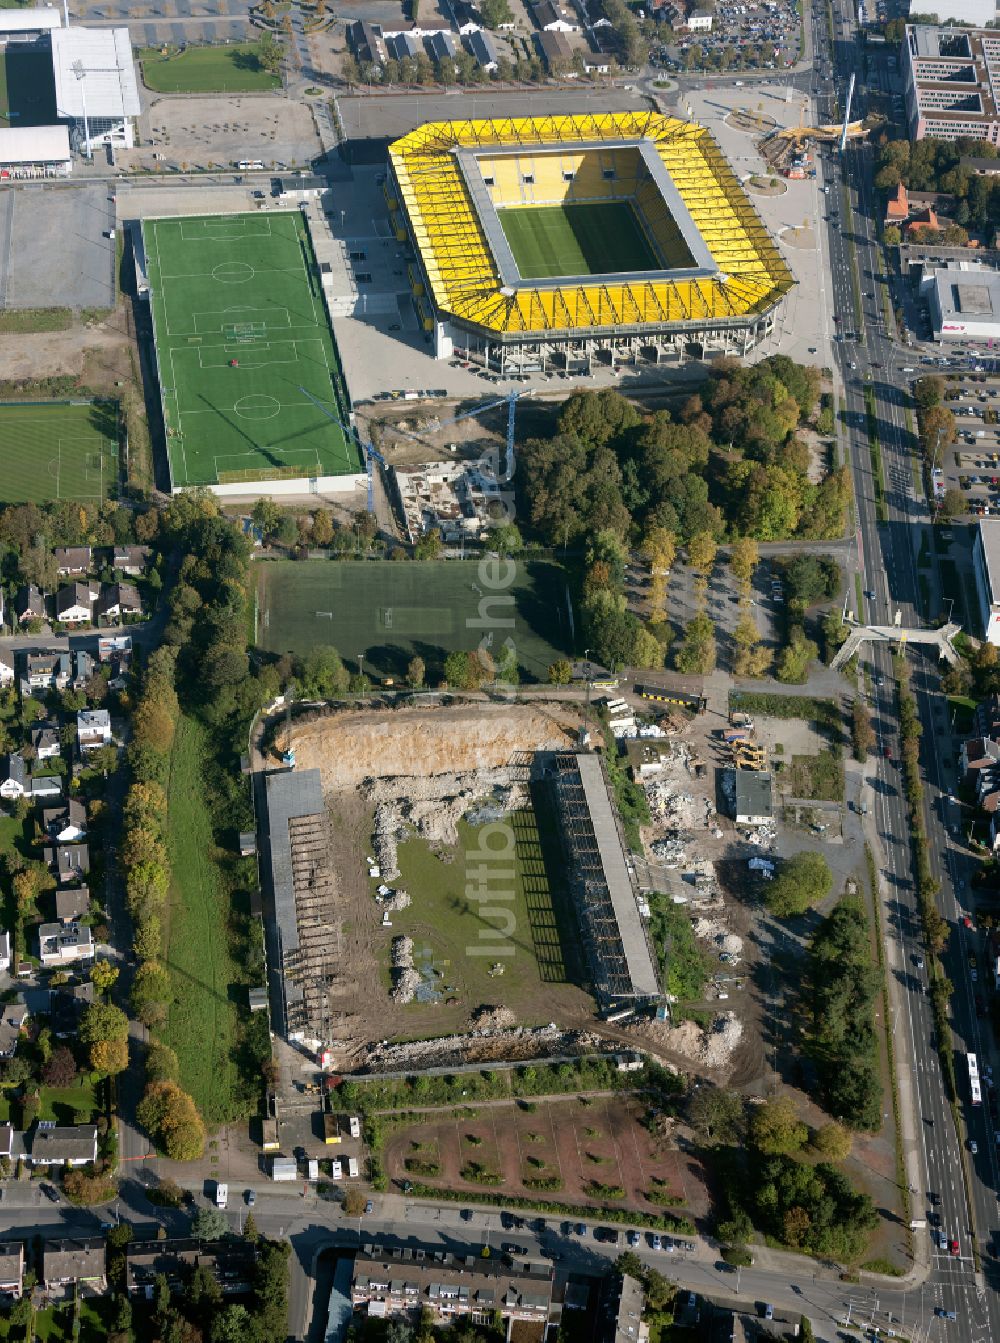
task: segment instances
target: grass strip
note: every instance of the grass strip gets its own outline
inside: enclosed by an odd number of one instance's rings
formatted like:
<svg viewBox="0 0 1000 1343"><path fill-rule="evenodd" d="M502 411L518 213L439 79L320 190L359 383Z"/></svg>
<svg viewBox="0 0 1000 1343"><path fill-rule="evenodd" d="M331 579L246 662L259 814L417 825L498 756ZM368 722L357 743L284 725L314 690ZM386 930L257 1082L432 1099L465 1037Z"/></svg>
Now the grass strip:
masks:
<svg viewBox="0 0 1000 1343"><path fill-rule="evenodd" d="M602 1221L631 1225L682 1235L695 1235L695 1225L690 1218L669 1214L651 1214L628 1209L603 1207L594 1208L583 1205L505 1195L499 1197L494 1193L482 1193L414 1183L408 1193L409 1197L443 1201L485 1204L502 1209L519 1209L563 1215L573 1218L599 1216Z"/></svg>
<svg viewBox="0 0 1000 1343"><path fill-rule="evenodd" d="M866 422L870 451L877 519L881 522L887 522L888 516L885 494L884 471L881 452L881 447L877 431L877 418L873 388L866 384L864 391L866 414Z"/></svg>
<svg viewBox="0 0 1000 1343"><path fill-rule="evenodd" d="M895 1133L894 1152L897 1184L902 1200L903 1223L906 1233L908 1254L912 1260L914 1253L913 1231L910 1225L912 1214L909 1184L906 1176L897 1070L895 1062L893 1033L889 1030L890 1006L883 933L880 889L876 866L870 845L866 841L865 852L874 921L883 1010L883 1030L891 1090Z"/></svg>
<svg viewBox="0 0 1000 1343"><path fill-rule="evenodd" d="M865 326L858 270L856 247L852 236L848 231L846 235L850 257L850 261L852 292L852 299L854 310L854 325L857 336L864 336ZM849 190L845 182L841 186L843 218L846 227L852 216L852 210Z"/></svg>

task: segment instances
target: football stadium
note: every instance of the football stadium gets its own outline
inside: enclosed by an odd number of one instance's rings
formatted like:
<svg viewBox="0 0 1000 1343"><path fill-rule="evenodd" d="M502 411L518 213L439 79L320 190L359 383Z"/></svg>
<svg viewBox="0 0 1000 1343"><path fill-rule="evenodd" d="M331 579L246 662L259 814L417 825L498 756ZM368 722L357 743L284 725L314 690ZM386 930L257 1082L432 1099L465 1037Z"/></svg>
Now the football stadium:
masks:
<svg viewBox="0 0 1000 1343"><path fill-rule="evenodd" d="M427 123L391 144L385 193L396 237L410 240L420 264L410 269L415 302L440 359L464 352L501 373L545 369L550 360L587 363L598 350L647 347L664 352L685 344L742 355L768 334L793 277L717 145L705 128L653 112Z"/></svg>
<svg viewBox="0 0 1000 1343"><path fill-rule="evenodd" d="M343 426L349 423L350 409L306 222L299 211L144 219L142 233L172 491L203 485L220 494L250 494L266 486L268 494L354 490L362 471L357 445Z"/></svg>

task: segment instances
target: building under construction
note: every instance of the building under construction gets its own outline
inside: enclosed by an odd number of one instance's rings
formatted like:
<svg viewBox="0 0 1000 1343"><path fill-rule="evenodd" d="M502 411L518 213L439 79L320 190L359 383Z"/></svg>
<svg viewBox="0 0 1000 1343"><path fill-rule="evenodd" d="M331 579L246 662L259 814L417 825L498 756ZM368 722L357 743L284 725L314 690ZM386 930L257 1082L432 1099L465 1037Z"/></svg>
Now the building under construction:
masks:
<svg viewBox="0 0 1000 1343"><path fill-rule="evenodd" d="M612 802L600 755L559 753L554 762L554 789L570 883L593 982L594 995L603 1006L624 1000L654 1001L662 997L660 979L637 901L637 892L626 856L625 843Z"/></svg>
<svg viewBox="0 0 1000 1343"><path fill-rule="evenodd" d="M318 1047L328 1042L328 993L339 963L339 930L335 868L329 849L329 824L323 800L319 770L281 771L266 775L268 862L262 867L269 872L274 918L267 921L269 963L273 968L272 1019L284 1037Z"/></svg>

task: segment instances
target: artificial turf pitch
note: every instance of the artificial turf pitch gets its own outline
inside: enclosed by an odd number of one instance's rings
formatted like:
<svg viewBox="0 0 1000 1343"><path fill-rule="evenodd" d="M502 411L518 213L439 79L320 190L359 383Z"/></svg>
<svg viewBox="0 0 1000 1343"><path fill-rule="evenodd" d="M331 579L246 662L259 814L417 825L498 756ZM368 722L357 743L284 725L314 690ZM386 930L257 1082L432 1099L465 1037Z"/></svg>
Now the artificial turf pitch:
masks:
<svg viewBox="0 0 1000 1343"><path fill-rule="evenodd" d="M382 675L403 676L410 658L419 654L432 677L449 651L471 651L483 641L495 656L506 639L512 638L523 678L545 681L548 667L572 648L573 640L566 576L559 565L540 561L518 562L510 586L499 592L485 586L479 561L365 562L342 561L277 561L260 566L256 622L257 645L270 652L306 655L319 646L334 646L352 667L363 654L365 669Z"/></svg>
<svg viewBox="0 0 1000 1343"><path fill-rule="evenodd" d="M660 269L660 264L644 234L633 208L627 200L595 203L566 203L549 206L530 206L499 209L498 217L522 279L543 279L567 276L608 274Z"/></svg>
<svg viewBox="0 0 1000 1343"><path fill-rule="evenodd" d="M38 503L62 499L95 504L116 492L118 481L117 415L112 403L64 403L0 406L0 503Z"/></svg>
<svg viewBox="0 0 1000 1343"><path fill-rule="evenodd" d="M304 221L298 212L169 218L144 221L143 230L172 487L358 473L361 469L357 448L336 420L345 421L347 410L338 355L324 307L317 267Z"/></svg>

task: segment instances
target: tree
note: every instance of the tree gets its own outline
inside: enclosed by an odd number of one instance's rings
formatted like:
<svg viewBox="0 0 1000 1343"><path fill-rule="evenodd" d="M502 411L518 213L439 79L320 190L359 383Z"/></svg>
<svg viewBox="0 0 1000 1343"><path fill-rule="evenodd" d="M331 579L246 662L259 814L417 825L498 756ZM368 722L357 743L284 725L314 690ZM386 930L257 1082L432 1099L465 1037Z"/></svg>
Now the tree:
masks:
<svg viewBox="0 0 1000 1343"><path fill-rule="evenodd" d="M750 1130L751 1141L760 1153L767 1155L790 1155L800 1151L805 1147L809 1134L808 1126L799 1119L793 1100L786 1097L777 1097L754 1108L751 1113Z"/></svg>
<svg viewBox="0 0 1000 1343"><path fill-rule="evenodd" d="M524 544L519 528L512 521L496 527L489 533L488 540L491 549L495 551L502 557L518 554L523 550Z"/></svg>
<svg viewBox="0 0 1000 1343"><path fill-rule="evenodd" d="M349 689L350 677L337 649L331 646L318 646L303 658L299 667L299 685L301 696L308 699L330 699L343 695Z"/></svg>
<svg viewBox="0 0 1000 1343"><path fill-rule="evenodd" d="M213 1318L210 1328L210 1343L245 1343L254 1336L253 1319L246 1307L238 1303L228 1306Z"/></svg>
<svg viewBox="0 0 1000 1343"><path fill-rule="evenodd" d="M61 1045L54 1050L47 1061L43 1066L41 1073L41 1080L47 1086L58 1088L70 1087L75 1082L77 1075L77 1068L75 1059L71 1050L67 1047Z"/></svg>
<svg viewBox="0 0 1000 1343"><path fill-rule="evenodd" d="M643 539L640 549L652 572L667 573L672 567L676 557L676 537L663 526L652 526Z"/></svg>
<svg viewBox="0 0 1000 1343"><path fill-rule="evenodd" d="M716 648L713 623L710 617L702 612L694 616L686 626L683 637L675 652L675 665L677 670L685 674L707 674L714 669L716 661Z"/></svg>
<svg viewBox="0 0 1000 1343"><path fill-rule="evenodd" d="M943 398L945 389L944 379L939 374L929 374L923 376L916 381L913 388L913 395L917 406L922 412L940 404Z"/></svg>
<svg viewBox="0 0 1000 1343"><path fill-rule="evenodd" d="M813 1148L825 1161L842 1162L849 1157L852 1147L852 1137L849 1131L836 1121L829 1121L813 1134L812 1141Z"/></svg>
<svg viewBox="0 0 1000 1343"><path fill-rule="evenodd" d="M425 683L426 670L424 661L419 655L415 655L410 661L407 668L407 680L410 686L416 689L423 687Z"/></svg>
<svg viewBox="0 0 1000 1343"><path fill-rule="evenodd" d="M749 589L755 570L759 562L759 550L756 542L750 538L742 538L734 542L730 550L729 566L732 573L744 589Z"/></svg>
<svg viewBox="0 0 1000 1343"><path fill-rule="evenodd" d="M708 574L714 565L718 548L716 540L710 532L700 532L691 538L687 547L688 562L692 568L704 575Z"/></svg>
<svg viewBox="0 0 1000 1343"><path fill-rule="evenodd" d="M955 487L950 487L946 489L940 507L940 516L950 520L963 516L967 511L967 499L961 490Z"/></svg>
<svg viewBox="0 0 1000 1343"><path fill-rule="evenodd" d="M328 511L319 508L312 517L311 540L313 545L322 548L329 546L333 539L334 532L332 518Z"/></svg>
<svg viewBox="0 0 1000 1343"><path fill-rule="evenodd" d="M415 559L419 561L440 559L444 546L440 530L436 528L431 528L419 537L414 548Z"/></svg>
<svg viewBox="0 0 1000 1343"><path fill-rule="evenodd" d="M789 641L779 654L776 675L778 680L787 684L801 684L806 681L810 664L818 657L819 651L818 646L806 636L801 626L796 625L791 630Z"/></svg>
<svg viewBox="0 0 1000 1343"><path fill-rule="evenodd" d="M886 246L891 247L899 246L901 242L901 231L896 225L888 225L883 230L883 241Z"/></svg>
<svg viewBox="0 0 1000 1343"><path fill-rule="evenodd" d="M108 1039L95 1041L90 1047L89 1055L91 1067L96 1071L106 1076L113 1076L125 1071L128 1067L128 1039Z"/></svg>
<svg viewBox="0 0 1000 1343"><path fill-rule="evenodd" d="M275 75L279 74L284 58L285 51L283 44L272 32L264 31L258 39L256 46L256 53L259 64L268 73Z"/></svg>
<svg viewBox="0 0 1000 1343"><path fill-rule="evenodd" d="M67 1170L62 1179L63 1192L69 1201L80 1206L85 1206L109 1202L117 1194L117 1185L109 1175L95 1170L92 1165Z"/></svg>
<svg viewBox="0 0 1000 1343"><path fill-rule="evenodd" d="M707 1146L727 1145L734 1146L740 1142L744 1129L744 1102L737 1092L705 1083L692 1094L688 1106L688 1121L701 1142Z"/></svg>
<svg viewBox="0 0 1000 1343"><path fill-rule="evenodd" d="M508 0L480 0L479 7L480 17L487 28L493 30L513 22L513 17Z"/></svg>
<svg viewBox="0 0 1000 1343"><path fill-rule="evenodd" d="M358 1189L350 1187L345 1194L342 1206L345 1216L350 1218L359 1217L364 1213L366 1202L364 1194Z"/></svg>
<svg viewBox="0 0 1000 1343"><path fill-rule="evenodd" d="M467 691L478 690L488 677L487 669L475 651L467 652L456 650L446 657L444 665L444 676L448 686Z"/></svg>
<svg viewBox="0 0 1000 1343"><path fill-rule="evenodd" d="M255 1243L260 1238L260 1234L252 1210L247 1215L243 1228L243 1235L244 1239L251 1243Z"/></svg>
<svg viewBox="0 0 1000 1343"><path fill-rule="evenodd" d="M549 665L547 672L548 683L552 685L568 685L572 678L572 665L567 659L559 659Z"/></svg>
<svg viewBox="0 0 1000 1343"><path fill-rule="evenodd" d="M281 509L271 498L261 497L256 500L251 510L251 521L260 531L265 542L278 532L283 514Z"/></svg>
<svg viewBox="0 0 1000 1343"><path fill-rule="evenodd" d="M733 633L734 648L733 667L734 675L758 678L765 674L770 665L771 659L770 651L763 645L760 632L752 616L746 611L741 617Z"/></svg>
<svg viewBox="0 0 1000 1343"><path fill-rule="evenodd" d="M128 1018L121 1009L111 1004L93 1003L87 1007L81 1020L79 1036L84 1045L110 1040L127 1039L128 1033Z"/></svg>
<svg viewBox="0 0 1000 1343"><path fill-rule="evenodd" d="M111 962L105 960L101 961L95 961L90 970L90 979L98 993L105 994L109 993L119 977L119 970Z"/></svg>
<svg viewBox="0 0 1000 1343"><path fill-rule="evenodd" d="M229 1233L229 1222L224 1212L220 1208L210 1206L199 1208L192 1222L192 1234L201 1240L212 1241L221 1239Z"/></svg>
<svg viewBox="0 0 1000 1343"><path fill-rule="evenodd" d="M765 887L765 902L770 912L781 919L803 914L807 909L820 903L831 891L833 878L829 865L823 855L813 852L803 852L783 861L773 879Z"/></svg>
<svg viewBox="0 0 1000 1343"><path fill-rule="evenodd" d="M197 1160L204 1152L205 1132L204 1125L191 1097L182 1091L173 1081L151 1082L136 1110L139 1123L162 1143L168 1157L174 1160Z"/></svg>
<svg viewBox="0 0 1000 1343"><path fill-rule="evenodd" d="M875 735L867 707L861 697L854 699L852 714L852 742L855 759L863 763L875 742Z"/></svg>

